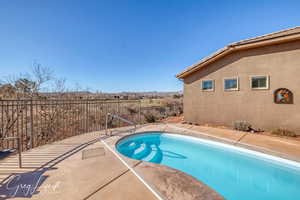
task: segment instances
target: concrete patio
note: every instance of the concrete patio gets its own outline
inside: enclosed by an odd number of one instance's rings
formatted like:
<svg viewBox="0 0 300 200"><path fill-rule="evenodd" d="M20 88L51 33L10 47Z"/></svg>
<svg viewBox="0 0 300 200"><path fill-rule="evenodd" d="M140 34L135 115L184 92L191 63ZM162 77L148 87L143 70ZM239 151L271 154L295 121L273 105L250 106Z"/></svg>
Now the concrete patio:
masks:
<svg viewBox="0 0 300 200"><path fill-rule="evenodd" d="M218 200L223 198L216 192L203 183L184 173L167 167L145 162L138 161L127 158L115 152L115 143L122 137L129 134L129 127L113 130L113 136L109 137L105 136L104 131L87 133L82 135L76 136L57 142L39 147L23 153L23 168L18 168L18 160L17 156L12 156L0 161L0 199L53 199L57 200L64 199L129 199L127 200L140 199L194 199L204 200L213 199ZM189 135L214 140L255 150L293 160L300 161L300 142L290 139L247 133L232 130L190 125L186 124L177 124L163 123L145 125L138 128L136 132L151 131L163 131ZM89 150L99 150L99 153L83 159L82 155ZM118 157L127 163L125 165Z"/></svg>

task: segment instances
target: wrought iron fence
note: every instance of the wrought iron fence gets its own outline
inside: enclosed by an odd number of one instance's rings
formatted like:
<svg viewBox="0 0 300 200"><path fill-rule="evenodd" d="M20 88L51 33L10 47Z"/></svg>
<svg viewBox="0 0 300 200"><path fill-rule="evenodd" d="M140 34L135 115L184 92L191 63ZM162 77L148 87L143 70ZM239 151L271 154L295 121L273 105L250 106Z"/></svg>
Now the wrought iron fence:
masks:
<svg viewBox="0 0 300 200"><path fill-rule="evenodd" d="M89 100L63 100L0 100L0 149L10 149L17 148L17 141L11 140L13 141L4 140L4 138L11 137L20 137L23 151L34 147L84 133L89 132L103 130L105 127L105 117L108 112L122 116L139 123L140 119L140 101L119 101ZM110 120L108 124L109 128L126 125L119 121Z"/></svg>
<svg viewBox="0 0 300 200"><path fill-rule="evenodd" d="M27 150L45 144L64 139L65 138L89 132L105 130L105 118L108 113L114 114L134 122L137 124L154 122L162 118L182 112L182 105L178 104L169 104L165 106L142 106L141 101L136 100L109 101L94 99L82 99L78 100L60 99L46 99L42 100L0 100L0 149L14 149L18 147L17 140L5 140L5 138L12 137L19 137L21 142L21 147L22 151ZM129 125L120 120L108 119L108 128L120 127Z"/></svg>

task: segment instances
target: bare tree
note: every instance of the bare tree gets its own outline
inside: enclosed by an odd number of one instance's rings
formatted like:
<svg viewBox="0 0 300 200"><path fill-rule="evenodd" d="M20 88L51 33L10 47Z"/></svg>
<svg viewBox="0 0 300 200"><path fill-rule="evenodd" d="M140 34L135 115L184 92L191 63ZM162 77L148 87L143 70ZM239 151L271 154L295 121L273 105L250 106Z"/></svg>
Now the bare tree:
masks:
<svg viewBox="0 0 300 200"><path fill-rule="evenodd" d="M37 97L39 96L39 92L42 90L44 85L48 82L55 79L54 78L53 73L51 69L47 67L45 67L38 63L34 63L30 72L31 73L24 73L17 75L13 75L6 77L6 81L2 81L2 84L0 88L2 96L14 98L17 97L17 98L24 97L30 98Z"/></svg>
<svg viewBox="0 0 300 200"><path fill-rule="evenodd" d="M53 72L50 68L42 66L42 65L38 63L34 63L32 67L32 71L33 81L35 83L32 88L32 92L34 93L38 93L42 88L43 84L54 79Z"/></svg>
<svg viewBox="0 0 300 200"><path fill-rule="evenodd" d="M38 97L41 89L44 84L52 79L52 71L48 68L44 67L40 64L34 63L32 67L31 73L21 74L17 76L16 75L7 77L5 82L4 80L0 87L0 95L5 98L31 98ZM2 109L3 116L1 116L3 122L0 137L7 137L12 130L15 125L20 117L23 116L24 110L25 112L26 107L25 103L19 103L19 105L17 106L6 107L6 109Z"/></svg>

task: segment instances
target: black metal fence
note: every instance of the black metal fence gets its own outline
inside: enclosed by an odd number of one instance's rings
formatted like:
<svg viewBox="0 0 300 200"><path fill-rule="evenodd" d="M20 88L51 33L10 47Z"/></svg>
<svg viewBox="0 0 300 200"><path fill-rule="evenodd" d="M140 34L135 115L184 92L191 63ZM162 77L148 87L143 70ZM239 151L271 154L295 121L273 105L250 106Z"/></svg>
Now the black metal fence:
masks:
<svg viewBox="0 0 300 200"><path fill-rule="evenodd" d="M137 100L108 101L93 99L67 100L59 99L49 99L45 100L0 100L0 150L17 148L17 140L5 140L5 138L12 137L20 137L22 151L69 137L89 132L105 130L105 118L108 113L115 114L136 123L149 123L154 122L162 118L181 112L180 105L170 104L163 106L154 106L142 105L141 101ZM108 124L108 128L127 126L124 122L117 120L109 119Z"/></svg>
<svg viewBox="0 0 300 200"><path fill-rule="evenodd" d="M108 112L119 115L137 123L140 121L140 101L114 101L92 100L0 100L0 149L10 149L17 148L17 141L12 140L10 141L2 139L9 137L21 137L22 150L26 150L41 145L84 133L89 132L103 130L105 127L105 117ZM108 125L111 127L123 126L122 122L111 120Z"/></svg>

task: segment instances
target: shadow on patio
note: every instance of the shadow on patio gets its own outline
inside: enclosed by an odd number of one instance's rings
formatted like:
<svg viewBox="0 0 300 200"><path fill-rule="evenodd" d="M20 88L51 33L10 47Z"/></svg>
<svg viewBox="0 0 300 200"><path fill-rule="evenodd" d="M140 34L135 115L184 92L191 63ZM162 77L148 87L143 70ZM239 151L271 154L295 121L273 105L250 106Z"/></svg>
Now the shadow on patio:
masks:
<svg viewBox="0 0 300 200"><path fill-rule="evenodd" d="M1 160L0 167L0 199L7 199L20 197L23 198L30 198L34 195L40 193L38 191L42 184L48 177L44 175L44 173L51 170L55 170L54 166L67 158L80 151L86 147L98 141L96 134L94 137L86 137L86 141L89 140L91 141L85 142L82 137L76 138L71 138L64 141L43 146L39 148L33 149L22 154L23 167L21 168L18 167L18 156L16 155ZM59 183L43 186L43 190L55 190ZM78 140L84 142L80 144Z"/></svg>

